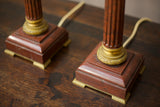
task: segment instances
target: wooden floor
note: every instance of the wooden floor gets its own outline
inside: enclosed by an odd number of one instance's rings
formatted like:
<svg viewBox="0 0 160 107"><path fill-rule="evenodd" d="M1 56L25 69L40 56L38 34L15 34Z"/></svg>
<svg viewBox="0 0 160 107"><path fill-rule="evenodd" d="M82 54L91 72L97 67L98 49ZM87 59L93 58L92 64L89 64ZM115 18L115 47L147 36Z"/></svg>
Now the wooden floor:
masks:
<svg viewBox="0 0 160 107"><path fill-rule="evenodd" d="M125 106L121 104L112 100L110 96L99 94L90 90L80 88L72 84L72 81L74 77L75 71L79 65L83 62L88 55L102 39L103 29L103 10L101 9L89 6L85 6L75 15L70 18L63 26L69 31L69 36L72 41L69 47L61 49L57 54L57 55L52 58L52 62L45 71L33 66L32 63L17 57L12 57L4 54L5 44L4 42L7 36L23 25L24 21L24 13L23 0L0 0L0 107L117 107L121 107ZM139 77L135 84L129 100L126 106L133 107L156 107L160 106L160 72L159 68L160 64L160 24L152 23L147 22L142 25L138 31L136 37L132 43L127 48L138 52L144 54L145 58L145 63L146 69L142 76ZM57 24L61 17L73 7L75 3L64 0L42 0L43 4L44 14L45 19L50 23ZM134 25L138 19L131 17L127 16L125 17L124 36L125 39L130 35L133 29Z"/></svg>

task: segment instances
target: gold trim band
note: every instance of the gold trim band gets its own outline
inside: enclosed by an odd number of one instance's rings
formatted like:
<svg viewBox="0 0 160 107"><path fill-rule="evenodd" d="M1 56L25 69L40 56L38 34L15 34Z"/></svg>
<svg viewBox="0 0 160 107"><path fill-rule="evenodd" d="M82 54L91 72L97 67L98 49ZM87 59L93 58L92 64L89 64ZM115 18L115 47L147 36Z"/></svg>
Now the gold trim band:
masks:
<svg viewBox="0 0 160 107"><path fill-rule="evenodd" d="M125 60L126 62L127 57L127 53L125 49L122 47L116 49L112 49L105 47L102 43L102 47L101 45L97 52L97 58L102 62L109 65L118 65L124 62Z"/></svg>
<svg viewBox="0 0 160 107"><path fill-rule="evenodd" d="M34 21L30 20L29 21L26 17L26 21L23 26L23 31L28 34L31 35L39 35L47 31L48 27L49 27L47 22L42 18L37 20L32 20Z"/></svg>
<svg viewBox="0 0 160 107"><path fill-rule="evenodd" d="M29 23L33 24L41 22L43 19L44 18L41 18L37 20L30 20L26 18L28 17L25 17L25 20Z"/></svg>

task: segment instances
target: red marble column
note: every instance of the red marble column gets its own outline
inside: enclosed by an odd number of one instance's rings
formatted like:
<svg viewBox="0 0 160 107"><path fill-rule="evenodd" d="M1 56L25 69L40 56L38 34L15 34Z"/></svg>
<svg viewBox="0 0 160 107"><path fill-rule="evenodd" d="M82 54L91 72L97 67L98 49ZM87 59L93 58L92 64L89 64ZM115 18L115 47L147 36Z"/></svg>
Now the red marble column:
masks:
<svg viewBox="0 0 160 107"><path fill-rule="evenodd" d="M42 15L42 9L41 0L25 0L25 10L26 16L28 20L37 20L42 18L43 16L42 17L43 13Z"/></svg>
<svg viewBox="0 0 160 107"><path fill-rule="evenodd" d="M124 18L124 12L125 4L125 0L105 0L105 10L104 27L104 31L103 40L104 46L107 46L105 47L113 49L116 48L120 48L122 46L123 34Z"/></svg>

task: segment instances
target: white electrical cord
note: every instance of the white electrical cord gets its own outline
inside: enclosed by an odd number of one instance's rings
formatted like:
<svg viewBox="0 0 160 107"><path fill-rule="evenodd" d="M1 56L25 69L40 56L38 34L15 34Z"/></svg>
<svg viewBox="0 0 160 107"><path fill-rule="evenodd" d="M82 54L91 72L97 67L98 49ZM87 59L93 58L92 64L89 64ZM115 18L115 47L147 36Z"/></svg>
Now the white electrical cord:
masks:
<svg viewBox="0 0 160 107"><path fill-rule="evenodd" d="M64 16L62 18L58 24L58 27L61 27L67 18L69 17L75 12L83 6L85 2L83 1L82 1L79 3L72 9Z"/></svg>
<svg viewBox="0 0 160 107"><path fill-rule="evenodd" d="M136 34L138 29L140 25L141 24L145 21L147 21L151 22L151 19L147 18L140 18L142 19L138 20L135 26L133 31L132 32L132 33L128 39L124 42L123 46L124 48L132 41L135 36L135 34Z"/></svg>

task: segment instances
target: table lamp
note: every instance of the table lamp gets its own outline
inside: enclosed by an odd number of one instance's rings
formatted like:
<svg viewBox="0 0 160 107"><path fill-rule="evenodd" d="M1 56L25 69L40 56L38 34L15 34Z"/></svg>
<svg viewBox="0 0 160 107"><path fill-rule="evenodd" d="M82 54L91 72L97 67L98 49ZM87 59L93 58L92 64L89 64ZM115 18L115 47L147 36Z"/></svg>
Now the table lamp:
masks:
<svg viewBox="0 0 160 107"><path fill-rule="evenodd" d="M51 58L58 50L64 46L67 46L69 43L68 33L65 29L61 27L56 27L58 26L48 23L50 24L47 23L43 17L42 9L41 0L24 0L25 4L25 13L26 17L25 18L26 20L23 26L9 36L5 41L6 45L5 53L6 53L12 56L16 55L28 60L32 61L34 65L42 69L46 69L44 68L51 62Z"/></svg>
<svg viewBox="0 0 160 107"><path fill-rule="evenodd" d="M123 104L125 104L130 95L130 92L133 85L140 72L144 69L143 68L144 57L140 54L136 52L125 49L122 42L123 38L124 16L125 4L125 0L105 0L105 9L104 28L103 41L99 43L86 59L78 68L75 73L75 78L72 83L83 88L88 87L92 89L97 90L103 93L107 94L111 96L113 100L115 100Z"/></svg>

